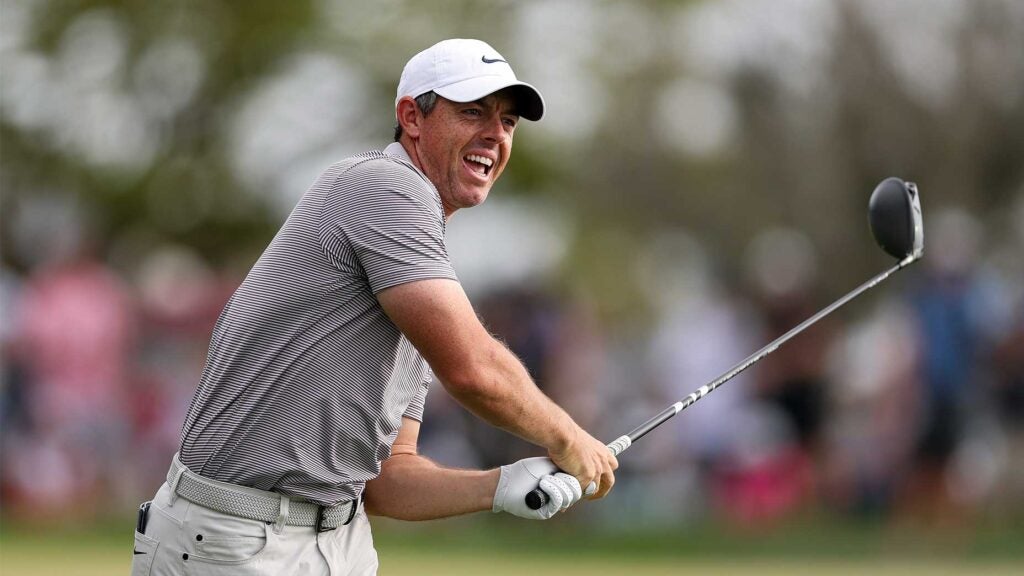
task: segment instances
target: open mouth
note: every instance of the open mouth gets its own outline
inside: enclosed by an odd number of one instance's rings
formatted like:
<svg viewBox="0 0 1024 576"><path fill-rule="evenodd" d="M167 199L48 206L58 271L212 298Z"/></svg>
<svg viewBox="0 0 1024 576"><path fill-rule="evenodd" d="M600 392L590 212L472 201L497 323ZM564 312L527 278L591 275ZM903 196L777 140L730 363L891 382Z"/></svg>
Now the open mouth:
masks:
<svg viewBox="0 0 1024 576"><path fill-rule="evenodd" d="M474 154L470 154L463 157L470 170L482 176L488 176L493 166L494 162L492 159L482 156Z"/></svg>

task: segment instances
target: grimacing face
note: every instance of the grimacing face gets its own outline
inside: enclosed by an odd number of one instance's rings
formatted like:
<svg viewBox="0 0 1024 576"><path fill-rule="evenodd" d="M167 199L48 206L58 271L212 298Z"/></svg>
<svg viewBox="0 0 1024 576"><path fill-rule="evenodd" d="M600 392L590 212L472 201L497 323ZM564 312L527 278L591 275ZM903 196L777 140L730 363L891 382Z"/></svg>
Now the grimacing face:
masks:
<svg viewBox="0 0 1024 576"><path fill-rule="evenodd" d="M478 205L485 200L491 188L503 171L510 157L514 130L520 118L515 112L515 99L506 91L500 91L473 102L459 103L439 97L433 111L425 117L416 109L418 128L410 136L415 153L411 155L438 190L447 218L459 209Z"/></svg>

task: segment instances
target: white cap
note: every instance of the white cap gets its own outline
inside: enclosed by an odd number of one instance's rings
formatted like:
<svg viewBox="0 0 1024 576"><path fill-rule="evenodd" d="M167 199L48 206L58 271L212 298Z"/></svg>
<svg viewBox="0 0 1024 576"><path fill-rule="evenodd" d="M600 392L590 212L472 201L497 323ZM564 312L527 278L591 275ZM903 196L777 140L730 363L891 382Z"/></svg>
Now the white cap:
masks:
<svg viewBox="0 0 1024 576"><path fill-rule="evenodd" d="M399 84L395 104L404 96L416 97L431 91L453 102L472 102L507 87L517 87L515 91L518 115L529 120L538 120L543 116L544 104L541 94L531 85L518 80L508 62L495 50L485 42L471 39L449 39L438 43L412 57L403 70Z"/></svg>

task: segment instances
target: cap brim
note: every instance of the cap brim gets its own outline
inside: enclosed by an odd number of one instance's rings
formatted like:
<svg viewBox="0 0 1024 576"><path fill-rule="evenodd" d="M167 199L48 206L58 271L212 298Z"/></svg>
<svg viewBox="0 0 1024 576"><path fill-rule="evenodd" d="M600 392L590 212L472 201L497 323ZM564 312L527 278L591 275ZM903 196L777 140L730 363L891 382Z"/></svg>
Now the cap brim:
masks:
<svg viewBox="0 0 1024 576"><path fill-rule="evenodd" d="M544 112L544 101L538 90L529 84L517 81L509 82L508 79L495 76L482 76L454 83L434 90L438 95L455 102L473 102L502 89L511 88L516 100L516 112L520 117L533 121L540 120Z"/></svg>

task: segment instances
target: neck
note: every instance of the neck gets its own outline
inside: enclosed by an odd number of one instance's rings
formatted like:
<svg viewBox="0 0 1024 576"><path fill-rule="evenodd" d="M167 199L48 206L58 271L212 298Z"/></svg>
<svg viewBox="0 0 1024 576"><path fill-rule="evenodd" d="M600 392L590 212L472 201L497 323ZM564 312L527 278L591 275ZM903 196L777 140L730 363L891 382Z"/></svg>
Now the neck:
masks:
<svg viewBox="0 0 1024 576"><path fill-rule="evenodd" d="M406 135L403 135L398 141L402 146L412 162L419 170L426 173L423 166L416 148L414 141Z"/></svg>
<svg viewBox="0 0 1024 576"><path fill-rule="evenodd" d="M403 135L398 141L402 146L412 163L424 174L431 178L424 167L417 150L414 140L406 135ZM440 196L446 223L450 219L457 209L451 207L444 201L444 197ZM440 195L440 189L437 188L437 183L431 180L438 192Z"/></svg>

